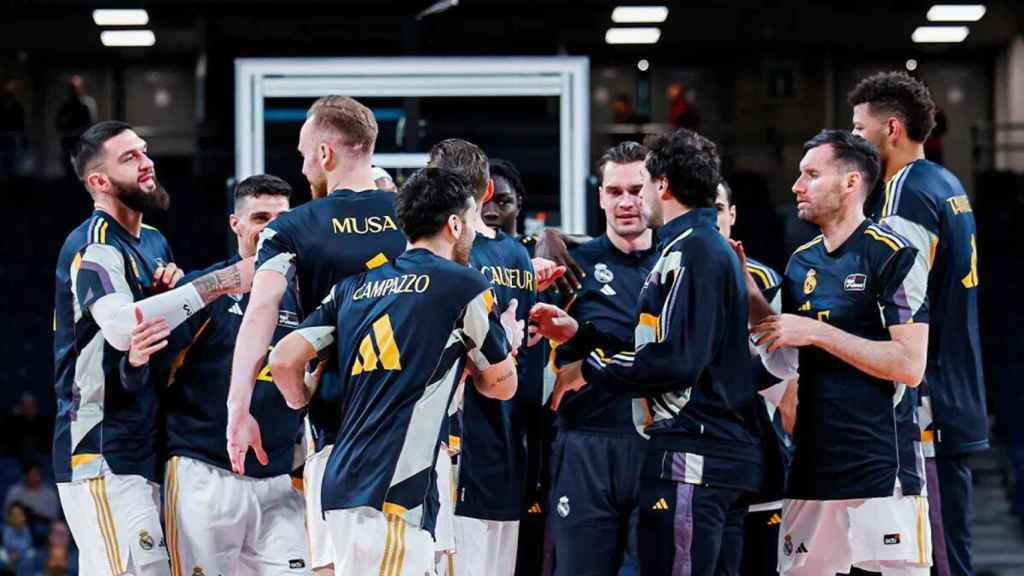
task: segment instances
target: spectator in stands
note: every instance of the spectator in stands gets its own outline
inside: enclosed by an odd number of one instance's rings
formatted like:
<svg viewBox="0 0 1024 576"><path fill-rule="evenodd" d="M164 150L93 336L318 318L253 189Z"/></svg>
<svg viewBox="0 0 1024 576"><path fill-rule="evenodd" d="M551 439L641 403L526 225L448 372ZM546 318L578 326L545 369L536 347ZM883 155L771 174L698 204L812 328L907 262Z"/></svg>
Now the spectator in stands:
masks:
<svg viewBox="0 0 1024 576"><path fill-rule="evenodd" d="M9 416L7 430L17 430L18 434L9 440L11 447L11 452L24 461L39 462L50 461L48 456L52 450L52 439L53 421L40 413L36 397L29 391L24 391Z"/></svg>
<svg viewBox="0 0 1024 576"><path fill-rule="evenodd" d="M46 553L37 558L32 576L77 576L78 556L72 541L69 529L63 520L56 520L51 523L47 545L45 546Z"/></svg>
<svg viewBox="0 0 1024 576"><path fill-rule="evenodd" d="M30 563L34 558L35 553L32 536L28 523L28 514L25 506L18 503L14 503L6 507L6 521L2 531L4 549L9 569L19 569L22 565Z"/></svg>
<svg viewBox="0 0 1024 576"><path fill-rule="evenodd" d="M57 518L59 514L58 498L52 487L44 484L42 471L38 464L30 463L25 467L25 477L22 482L16 484L9 489L4 502L5 509L9 509L12 504L20 502L30 513L39 518L51 521Z"/></svg>
<svg viewBox="0 0 1024 576"><path fill-rule="evenodd" d="M67 97L58 109L56 127L61 139L62 153L61 164L65 169L67 175L72 176L70 159L79 138L90 126L96 122L97 117L95 100L86 93L83 78L78 74L71 76L67 84Z"/></svg>
<svg viewBox="0 0 1024 576"><path fill-rule="evenodd" d="M24 109L18 97L18 81L12 78L5 81L3 88L0 92L0 179L4 179L15 175L22 171L23 164L23 154L27 152L27 144L25 114Z"/></svg>
<svg viewBox="0 0 1024 576"><path fill-rule="evenodd" d="M71 563L69 549L52 546L49 548L42 575L45 576L71 576L77 573L77 562Z"/></svg>

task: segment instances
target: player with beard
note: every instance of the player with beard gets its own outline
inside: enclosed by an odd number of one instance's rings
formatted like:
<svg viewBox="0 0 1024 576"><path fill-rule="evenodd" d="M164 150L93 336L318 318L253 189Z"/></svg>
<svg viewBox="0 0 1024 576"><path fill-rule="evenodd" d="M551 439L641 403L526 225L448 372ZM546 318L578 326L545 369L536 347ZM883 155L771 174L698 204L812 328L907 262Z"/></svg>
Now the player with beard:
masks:
<svg viewBox="0 0 1024 576"><path fill-rule="evenodd" d="M786 268L783 284L783 314L777 315L753 286L756 281L747 274L753 339L775 375L785 380L798 367L800 381L794 433L796 444L783 507L778 556L780 574L815 576L850 572L851 567L894 576L923 576L929 574L931 558L924 466L915 411L917 401L916 388L925 371L929 332L926 269L908 240L864 217L864 202L876 182L880 167L877 149L861 137L839 130L824 130L805 144L799 177L793 186L800 218L819 226L823 233L795 250Z"/></svg>
<svg viewBox="0 0 1024 576"><path fill-rule="evenodd" d="M935 124L935 106L927 86L903 72L887 72L865 78L849 93L848 101L854 107L853 131L877 146L883 163L884 191L876 191L865 205L867 215L907 238L917 250L918 263L927 271L928 297L931 311L927 371L921 386L918 413L922 446L926 456L927 484L934 543L934 558L937 576L973 574L970 545L972 474L967 462L968 454L988 448L988 423L979 334L976 226L970 201L957 177L940 165L925 159L924 144Z"/></svg>
<svg viewBox="0 0 1024 576"><path fill-rule="evenodd" d="M349 575L382 574L397 576L420 576L434 573L434 530L438 508L435 467L449 408L465 366L473 373L473 386L484 396L501 400L513 397L518 381L505 326L498 318L494 293L487 279L467 265L475 231L468 222L477 212L469 181L447 169L425 168L406 181L396 198L398 222L411 243L408 250L392 262L340 282L297 330L282 340L271 353L271 373L290 406L297 408L305 404L310 394L302 379L304 366L334 342L346 392L346 404L337 439L324 477L323 504L336 552L335 567L339 573ZM522 327L511 318L512 340L522 340Z"/></svg>
<svg viewBox="0 0 1024 576"><path fill-rule="evenodd" d="M126 361L134 327L141 322L145 334L163 336L219 296L247 292L252 276L252 258L204 275L190 283L165 291L178 281L169 246L160 232L141 223L143 208L167 209L170 197L159 184L144 141L126 123L112 121L95 124L81 136L73 161L74 170L93 198L94 214L69 235L60 252L56 273L55 352L56 392L58 405L54 441L54 466L62 507L80 552L80 573L108 576L169 574L168 558L161 526L156 453L158 392L144 377L140 386L130 388L128 374L134 370Z"/></svg>
<svg viewBox="0 0 1024 576"><path fill-rule="evenodd" d="M371 110L352 98L328 95L314 102L300 131L298 149L303 159L302 172L310 184L313 200L280 216L261 232L253 288L238 336L231 372L227 434L228 452L234 471L245 474L246 453L252 447L260 464L269 462L261 441L259 424L250 412L253 391L280 316L281 302L292 279L298 286L301 315L309 314L340 280L384 264L404 252L407 240L397 227L394 208L395 194L376 189L371 162L378 126ZM333 550L320 507L323 471L340 425L342 392L338 370L329 359L308 412L307 462L303 471L312 568L316 574L332 574Z"/></svg>

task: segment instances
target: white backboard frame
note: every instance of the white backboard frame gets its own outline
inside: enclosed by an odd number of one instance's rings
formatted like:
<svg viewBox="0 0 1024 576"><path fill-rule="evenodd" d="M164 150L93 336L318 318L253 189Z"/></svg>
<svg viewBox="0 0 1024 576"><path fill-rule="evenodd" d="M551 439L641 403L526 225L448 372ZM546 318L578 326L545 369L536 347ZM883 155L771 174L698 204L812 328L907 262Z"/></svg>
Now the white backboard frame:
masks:
<svg viewBox="0 0 1024 576"><path fill-rule="evenodd" d="M241 58L235 60L236 124L235 155L236 179L264 172L264 99L276 97L317 97L328 94L342 94L355 97L492 96L557 96L560 104L559 148L561 228L567 232L583 234L586 230L586 184L589 173L589 59L585 57L552 56L548 57L468 57L320 58ZM406 163L422 161L422 154L375 154L375 162L384 167L416 167Z"/></svg>

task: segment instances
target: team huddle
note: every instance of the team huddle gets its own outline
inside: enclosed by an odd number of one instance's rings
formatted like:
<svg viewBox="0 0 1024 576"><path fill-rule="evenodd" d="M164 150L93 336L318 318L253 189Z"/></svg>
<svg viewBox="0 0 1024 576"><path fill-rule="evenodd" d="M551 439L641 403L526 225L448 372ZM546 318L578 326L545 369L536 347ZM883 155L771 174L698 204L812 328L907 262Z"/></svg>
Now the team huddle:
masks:
<svg viewBox="0 0 1024 576"><path fill-rule="evenodd" d="M539 239L517 235L516 219L525 194L517 169L464 139L443 140L430 149L429 162L394 191L388 176L370 165L378 128L372 111L348 96L323 96L310 107L297 146L313 200L291 210L292 187L279 177L258 174L237 183L229 225L239 252L203 271L180 271L161 232L142 223L142 210L169 207L144 141L125 122L100 122L84 133L71 160L96 209L65 241L56 267L55 347L58 408L54 454L59 496L80 553L81 573L92 575L506 575L615 576L625 564L645 575L885 575L970 574L970 477L965 456L988 445L977 319L977 252L971 204L956 176L923 157L936 110L926 87L902 72L868 76L851 93L853 131L824 130L806 143L793 191L799 216L821 233L795 250L782 274L746 256L747 246L730 237L738 213L714 143L686 128L608 149L597 164L605 232L592 240L546 231Z"/></svg>

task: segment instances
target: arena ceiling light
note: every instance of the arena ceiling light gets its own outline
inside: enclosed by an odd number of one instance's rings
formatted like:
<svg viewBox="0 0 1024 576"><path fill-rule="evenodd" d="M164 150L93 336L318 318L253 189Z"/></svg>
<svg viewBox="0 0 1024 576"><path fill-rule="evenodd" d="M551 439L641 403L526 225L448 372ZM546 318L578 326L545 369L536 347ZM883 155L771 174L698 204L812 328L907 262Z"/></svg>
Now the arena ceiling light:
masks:
<svg viewBox="0 0 1024 576"><path fill-rule="evenodd" d="M101 32L100 38L103 45L109 47L146 47L155 45L155 34L150 30L108 30Z"/></svg>
<svg viewBox="0 0 1024 576"><path fill-rule="evenodd" d="M927 20L934 22L975 22L980 20L986 13L986 7L983 5L954 5L938 4L932 6L927 13Z"/></svg>
<svg viewBox="0 0 1024 576"><path fill-rule="evenodd" d="M630 28L611 28L607 30L605 37L606 43L611 44L653 44L658 42L661 34L660 29L653 27L632 27Z"/></svg>
<svg viewBox="0 0 1024 576"><path fill-rule="evenodd" d="M954 43L963 42L967 37L969 33L968 27L964 26L920 26L913 31L912 36L912 40L916 43Z"/></svg>
<svg viewBox="0 0 1024 576"><path fill-rule="evenodd" d="M149 23L149 17L147 11L143 9L98 9L93 11L93 19L96 25L101 26L143 26Z"/></svg>
<svg viewBox="0 0 1024 576"><path fill-rule="evenodd" d="M614 8L611 17L612 21L616 23L659 23L664 22L667 18L668 12L668 8L664 6L621 6Z"/></svg>

